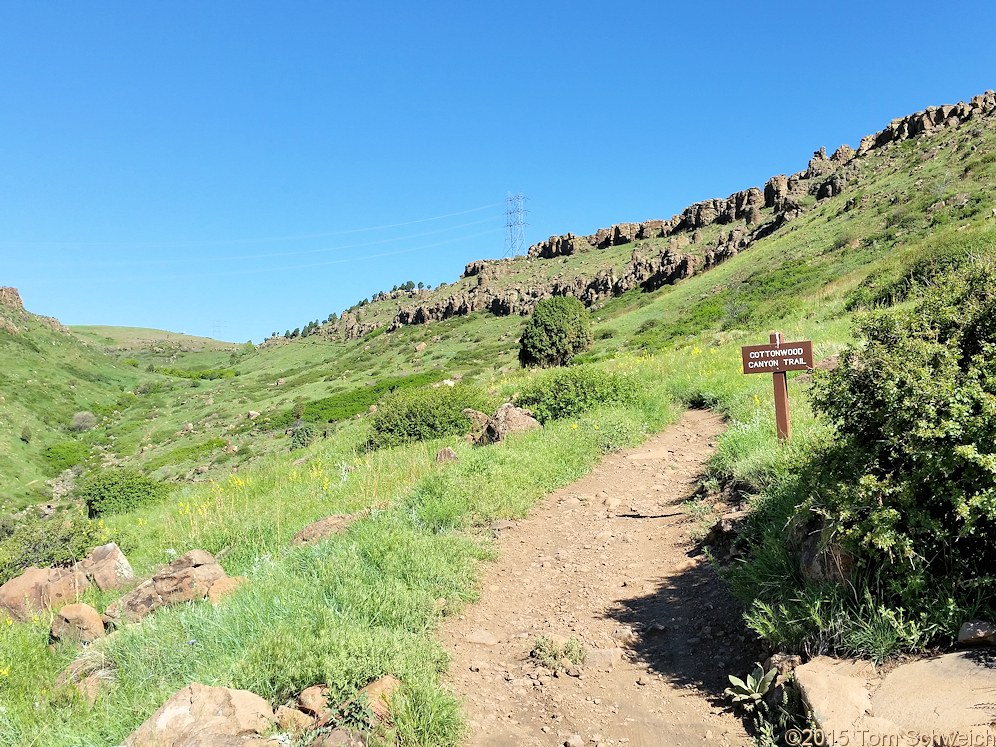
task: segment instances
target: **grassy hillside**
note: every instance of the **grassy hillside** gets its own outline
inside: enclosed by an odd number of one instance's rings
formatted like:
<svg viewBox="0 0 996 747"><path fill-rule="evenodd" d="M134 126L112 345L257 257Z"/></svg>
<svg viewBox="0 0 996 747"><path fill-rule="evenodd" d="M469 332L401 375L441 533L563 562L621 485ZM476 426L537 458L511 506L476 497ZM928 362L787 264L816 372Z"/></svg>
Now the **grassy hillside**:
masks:
<svg viewBox="0 0 996 747"><path fill-rule="evenodd" d="M795 479L841 437L828 418L813 415L810 374L790 374L794 439L776 446L768 377L741 375L738 349L779 328L790 339L812 338L818 359L831 358L858 340L854 323L870 309L912 309L964 269L996 258L996 122L987 117L876 149L855 162L845 192L810 204L799 215L714 268L651 292L635 289L593 307L594 347L576 362L612 377L630 396L579 411L505 444L471 449L458 434L385 449L371 449L372 406L395 408L403 392L421 392L444 379L461 379L452 396L514 397L551 373L521 370L515 360L524 317L476 313L341 341L318 335L263 346L179 351L175 359L125 343L112 356L31 318L16 334L0 331L4 451L0 468L13 476L15 506L37 496L33 486L47 475L43 446L70 439L100 450L101 456L183 484L165 500L103 519L96 532L122 545L140 575L194 547L221 554L227 571L250 581L225 605L184 604L94 644L110 683L95 708L51 684L76 652L47 646L48 619L0 628L0 744L115 744L172 692L191 680L249 688L276 703L319 681L344 698L378 674L395 673L406 685L397 707L400 744L455 745L460 733L458 707L439 681L445 658L432 633L436 620L474 598L478 568L491 549L485 526L494 519L522 516L546 492L586 473L603 453L636 443L673 420L683 406L712 406L729 417L705 488L753 509L748 540L729 579L751 608L750 626L781 648L883 657L949 643L963 616L993 609L991 590L982 583L972 599L952 585L949 602L929 596L930 583L896 593L894 579L861 577L849 592L802 578L787 547L795 508L817 494ZM596 273L631 256L631 245L549 260L522 260L499 282L528 284L541 274ZM370 508L346 534L309 548L290 548L292 534L315 518ZM82 408L98 414L97 427L79 436L68 432L72 414ZM392 318L398 299L366 304L367 320ZM297 425L311 425L320 436L313 444L290 451ZM436 465L432 457L442 445L454 446L462 459L453 465ZM913 593L924 604L919 617L895 601ZM22 422L40 430L26 445L17 438ZM689 510L709 514L711 500Z"/></svg>

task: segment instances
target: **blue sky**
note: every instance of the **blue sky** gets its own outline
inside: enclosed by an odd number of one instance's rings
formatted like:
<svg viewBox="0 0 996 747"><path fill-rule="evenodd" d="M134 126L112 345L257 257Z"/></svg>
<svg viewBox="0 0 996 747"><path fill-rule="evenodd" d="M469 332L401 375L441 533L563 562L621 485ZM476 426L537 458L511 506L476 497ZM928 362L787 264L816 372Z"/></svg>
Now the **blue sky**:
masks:
<svg viewBox="0 0 996 747"><path fill-rule="evenodd" d="M985 41L996 24L996 5L988 3L858 3L474 2L171 2L41 3L13 0L0 4L0 285L17 285L29 309L73 323L148 326L243 341L302 325L406 279L434 284L457 278L466 262L504 252L504 198L510 190L528 196L526 244L568 231L583 234L617 222L668 217L692 202L762 184L771 174L801 171L813 150L857 141L895 118L932 104L953 103L996 86L996 46Z"/></svg>

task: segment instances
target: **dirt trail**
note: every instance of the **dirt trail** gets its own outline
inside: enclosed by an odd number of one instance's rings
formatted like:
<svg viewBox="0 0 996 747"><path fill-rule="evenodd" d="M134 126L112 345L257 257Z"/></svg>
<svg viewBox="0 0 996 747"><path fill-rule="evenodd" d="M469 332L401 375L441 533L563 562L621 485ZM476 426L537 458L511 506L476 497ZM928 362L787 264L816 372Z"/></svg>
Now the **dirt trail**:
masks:
<svg viewBox="0 0 996 747"><path fill-rule="evenodd" d="M525 521L499 524L498 559L486 574L480 601L443 625L442 640L452 656L448 682L462 700L470 731L467 743L470 747L533 746L553 747L578 734L584 745L664 746L753 744L740 720L726 709L722 696L727 674L748 672L757 654L744 632L739 609L703 557L689 557L691 520L680 504L693 492L723 424L717 415L703 411L688 411L680 422L637 449L607 456L589 476L546 497ZM538 636L579 638L589 653L584 666L553 673L529 657Z"/></svg>

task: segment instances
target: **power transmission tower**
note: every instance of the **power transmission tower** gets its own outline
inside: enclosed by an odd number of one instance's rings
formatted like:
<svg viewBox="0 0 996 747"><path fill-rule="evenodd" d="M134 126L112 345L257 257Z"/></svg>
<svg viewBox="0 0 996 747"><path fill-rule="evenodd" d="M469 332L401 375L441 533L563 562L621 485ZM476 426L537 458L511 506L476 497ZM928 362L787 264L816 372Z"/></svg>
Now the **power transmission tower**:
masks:
<svg viewBox="0 0 996 747"><path fill-rule="evenodd" d="M506 199L506 232L504 257L523 254L525 247L524 227L527 225L523 219L527 211L524 206L527 198L520 194L514 194L508 193Z"/></svg>

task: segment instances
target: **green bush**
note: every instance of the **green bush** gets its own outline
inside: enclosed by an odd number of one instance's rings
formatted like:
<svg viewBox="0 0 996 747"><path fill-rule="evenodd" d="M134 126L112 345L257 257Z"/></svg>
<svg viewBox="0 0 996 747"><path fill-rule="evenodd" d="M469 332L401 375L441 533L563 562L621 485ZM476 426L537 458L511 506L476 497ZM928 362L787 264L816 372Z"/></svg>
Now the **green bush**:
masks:
<svg viewBox="0 0 996 747"><path fill-rule="evenodd" d="M112 468L91 473L78 483L74 491L76 496L85 502L90 517L124 512L159 501L171 491L171 485L153 479L135 470L126 468Z"/></svg>
<svg viewBox="0 0 996 747"><path fill-rule="evenodd" d="M0 521L0 585L18 575L30 566L43 567L68 564L85 556L99 541L98 525L83 515L45 519L35 514L15 519L9 517Z"/></svg>
<svg viewBox="0 0 996 747"><path fill-rule="evenodd" d="M463 413L463 409L491 410L496 404L478 388L468 384L460 384L454 387L442 386L435 388L409 389L399 390L384 399L372 419L371 445L375 447L390 446L468 432L471 424L469 420Z"/></svg>
<svg viewBox="0 0 996 747"><path fill-rule="evenodd" d="M43 450L42 456L54 471L58 473L83 463L88 457L90 453L89 447L78 441L65 441L50 446Z"/></svg>
<svg viewBox="0 0 996 747"><path fill-rule="evenodd" d="M233 378L237 376L238 372L231 368L190 370L176 367L161 367L156 369L157 372L164 375L195 380L213 380Z"/></svg>
<svg viewBox="0 0 996 747"><path fill-rule="evenodd" d="M288 428L298 419L312 423L326 423L347 419L368 411L369 407L379 401L384 395L396 390L417 387L440 381L445 378L445 374L439 370L406 376L381 379L371 386L362 386L321 399L309 402L300 403L267 421L268 426L272 428ZM300 404L304 406L299 410Z"/></svg>
<svg viewBox="0 0 996 747"><path fill-rule="evenodd" d="M302 425L293 430L290 449L294 450L307 447L315 441L317 434L314 428L309 425Z"/></svg>
<svg viewBox="0 0 996 747"><path fill-rule="evenodd" d="M944 279L936 279L913 308L894 309L866 316L857 328L865 344L849 348L841 355L839 368L817 377L812 398L814 408L834 425L836 437L804 472L803 492L810 496L803 510L821 513L828 528L859 560L859 568L873 572L883 600L900 609L931 609L952 602L968 609L982 599L993 600L996 577L979 569L996 568L996 268L992 263L975 263L969 270ZM944 588L946 599L932 604L932 596Z"/></svg>
<svg viewBox="0 0 996 747"><path fill-rule="evenodd" d="M584 365L548 372L530 382L516 398L517 404L532 411L541 423L556 419L576 416L604 404L632 402L638 393L638 383L629 377L608 372L592 366Z"/></svg>
<svg viewBox="0 0 996 747"><path fill-rule="evenodd" d="M540 301L526 324L520 339L519 361L525 367L548 367L565 365L575 356L589 349L593 343L590 315L581 302L571 297L557 297Z"/></svg>
<svg viewBox="0 0 996 747"><path fill-rule="evenodd" d="M28 445L30 443L32 436L31 429L27 426L23 426L20 436L20 440Z"/></svg>

